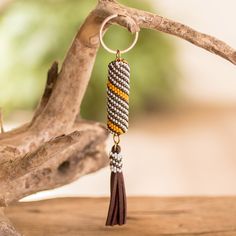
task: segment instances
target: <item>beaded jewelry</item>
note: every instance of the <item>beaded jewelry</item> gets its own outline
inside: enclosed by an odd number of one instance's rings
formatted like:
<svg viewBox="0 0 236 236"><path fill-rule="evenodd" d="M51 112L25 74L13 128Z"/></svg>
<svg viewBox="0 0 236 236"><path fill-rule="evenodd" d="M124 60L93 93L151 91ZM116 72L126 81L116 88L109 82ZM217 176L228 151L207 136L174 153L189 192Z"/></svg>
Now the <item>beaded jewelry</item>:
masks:
<svg viewBox="0 0 236 236"><path fill-rule="evenodd" d="M108 52L116 54L116 59L108 65L107 99L107 127L111 134L113 134L114 145L113 146L109 156L110 160L111 178L111 191L110 204L106 224L108 226L112 226L117 224L122 225L126 223L126 197L124 181L122 170L123 163L122 162L121 148L119 144L120 142L120 135L125 133L128 131L129 121L129 101L130 79L130 68L127 62L121 57L121 53L125 53L132 49L135 45L138 39L138 32L136 33L134 42L130 47L123 51L117 50L116 51L111 49L106 46L103 40L103 30L105 25L112 19L118 17L118 15L112 15L105 19L101 26L100 33L100 40L102 45Z"/></svg>

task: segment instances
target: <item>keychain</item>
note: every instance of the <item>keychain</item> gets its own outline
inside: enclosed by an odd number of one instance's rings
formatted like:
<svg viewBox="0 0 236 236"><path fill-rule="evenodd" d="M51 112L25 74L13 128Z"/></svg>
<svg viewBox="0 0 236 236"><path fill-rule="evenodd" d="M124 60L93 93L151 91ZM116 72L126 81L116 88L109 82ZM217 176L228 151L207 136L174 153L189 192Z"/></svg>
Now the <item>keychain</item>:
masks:
<svg viewBox="0 0 236 236"><path fill-rule="evenodd" d="M106 46L103 40L103 33L105 25L111 20L119 16L120 15L115 14L108 17L104 20L100 29L100 40L101 44L105 50L116 55L116 59L108 65L107 97L107 127L109 131L113 136L114 144L112 148L109 156L110 160L111 178L110 186L111 190L110 202L106 224L108 226L118 225L122 225L126 223L126 215L127 211L125 187L122 169L123 164L122 159L120 141L120 136L128 131L129 121L129 102L130 80L130 68L128 62L121 57L122 54L126 53L132 49L137 42L139 34L140 33L136 32L135 39L130 47L122 51L118 50L112 50Z"/></svg>

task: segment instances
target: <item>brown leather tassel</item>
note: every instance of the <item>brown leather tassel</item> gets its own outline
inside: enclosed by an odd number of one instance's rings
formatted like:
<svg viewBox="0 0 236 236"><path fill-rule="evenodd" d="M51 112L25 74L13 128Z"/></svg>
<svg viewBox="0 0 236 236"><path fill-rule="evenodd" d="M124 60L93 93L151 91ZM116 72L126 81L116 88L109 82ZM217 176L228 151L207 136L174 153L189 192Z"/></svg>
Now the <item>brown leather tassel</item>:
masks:
<svg viewBox="0 0 236 236"><path fill-rule="evenodd" d="M127 210L126 195L125 188L124 179L122 171L122 158L120 154L120 147L118 146L113 146L112 151L110 157L111 174L110 187L111 189L110 204L107 218L106 225L107 226L122 225L126 223L126 216Z"/></svg>

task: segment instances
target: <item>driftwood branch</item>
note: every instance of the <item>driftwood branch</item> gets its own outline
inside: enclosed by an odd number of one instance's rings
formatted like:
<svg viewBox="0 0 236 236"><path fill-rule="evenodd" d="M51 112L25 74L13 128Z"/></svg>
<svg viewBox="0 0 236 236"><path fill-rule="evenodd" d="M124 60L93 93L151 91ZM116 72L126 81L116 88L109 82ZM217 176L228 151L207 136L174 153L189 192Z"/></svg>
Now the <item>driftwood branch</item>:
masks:
<svg viewBox="0 0 236 236"><path fill-rule="evenodd" d="M95 171L107 165L108 161L105 151L104 142L107 136L107 131L98 124L92 123L88 125L91 127L83 131L76 131L68 135L63 135L47 142L34 151L23 156L20 160L16 160L12 162L11 166L6 165L2 176L8 176L1 185L0 202L1 206L6 206L10 203L36 192L61 186L70 182L84 175Z"/></svg>
<svg viewBox="0 0 236 236"><path fill-rule="evenodd" d="M73 42L67 54L59 72L58 71L58 65L55 61L49 71L44 94L31 122L9 132L1 133L0 140L0 206L5 206L26 196L36 192L57 187L69 183L83 175L87 174L107 165L107 157L105 153L105 140L108 135L107 131L100 125L96 123L81 120L80 115L80 106L86 90L91 74L99 46L99 30L104 19L111 14L120 14L113 22L127 28L132 33L139 31L142 27L163 32L179 37L226 59L236 65L236 51L225 43L211 36L198 32L187 26L151 13L136 9L126 7L113 0L100 0L95 10L91 12L80 29ZM4 231L4 226L0 225L0 233ZM2 128L2 122L0 122Z"/></svg>
<svg viewBox="0 0 236 236"><path fill-rule="evenodd" d="M45 88L44 93L39 104L39 105L36 110L33 118L31 122L31 124L33 124L35 120L43 110L48 102L53 90L55 87L58 76L58 62L54 62L49 70L47 75L47 79Z"/></svg>
<svg viewBox="0 0 236 236"><path fill-rule="evenodd" d="M4 208L0 208L0 235L3 236L20 236L20 235L16 230L10 221L5 215L4 212Z"/></svg>
<svg viewBox="0 0 236 236"><path fill-rule="evenodd" d="M156 14L151 13L136 9L131 8L121 5L116 1L112 0L100 0L96 11L98 15L102 18L112 14L118 14L127 16L124 22L118 20L115 22L126 27L132 32L136 32L138 28L143 28L155 30L163 32L172 35L176 36L189 42L208 51L217 55L231 62L236 65L236 50L228 45L224 42L212 36L199 32L195 30L190 27L183 24L163 17ZM135 20L136 26L132 25Z"/></svg>

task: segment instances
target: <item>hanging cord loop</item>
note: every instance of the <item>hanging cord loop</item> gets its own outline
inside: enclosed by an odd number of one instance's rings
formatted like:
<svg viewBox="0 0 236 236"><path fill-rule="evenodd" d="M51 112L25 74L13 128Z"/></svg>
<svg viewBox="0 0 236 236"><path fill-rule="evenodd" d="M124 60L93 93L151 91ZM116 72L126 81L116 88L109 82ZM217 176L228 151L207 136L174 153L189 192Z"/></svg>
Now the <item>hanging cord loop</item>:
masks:
<svg viewBox="0 0 236 236"><path fill-rule="evenodd" d="M120 136L116 134L113 135L113 140L116 146L117 145L120 143Z"/></svg>

